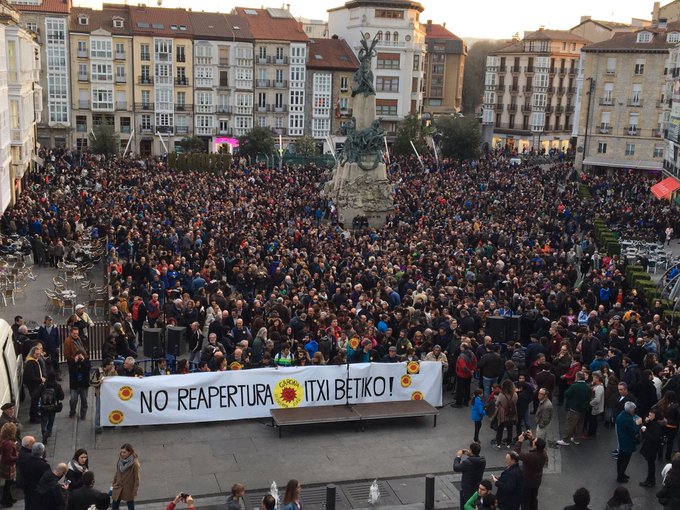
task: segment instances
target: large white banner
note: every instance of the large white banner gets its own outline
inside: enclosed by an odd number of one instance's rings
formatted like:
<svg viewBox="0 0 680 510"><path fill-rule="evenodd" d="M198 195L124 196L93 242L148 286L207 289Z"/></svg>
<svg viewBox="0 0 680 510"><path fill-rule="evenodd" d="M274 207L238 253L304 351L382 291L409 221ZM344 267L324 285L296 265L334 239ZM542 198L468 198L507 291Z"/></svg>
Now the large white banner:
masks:
<svg viewBox="0 0 680 510"><path fill-rule="evenodd" d="M363 403L408 400L425 400L434 406L442 406L442 368L439 362L405 363L366 363L349 365L349 374L346 366L319 366L268 368L234 371L158 376L145 378L115 377L104 378L101 388L101 422L103 426L124 426L217 421L270 417L270 409L337 405L346 403Z"/></svg>

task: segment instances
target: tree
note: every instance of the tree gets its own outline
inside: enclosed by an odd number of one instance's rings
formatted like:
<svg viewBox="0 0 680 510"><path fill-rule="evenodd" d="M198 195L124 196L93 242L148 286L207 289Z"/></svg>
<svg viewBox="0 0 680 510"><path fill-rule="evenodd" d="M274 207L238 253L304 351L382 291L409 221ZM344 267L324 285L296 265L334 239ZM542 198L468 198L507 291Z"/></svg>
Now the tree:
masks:
<svg viewBox="0 0 680 510"><path fill-rule="evenodd" d="M259 154L267 155L268 156L274 153L275 149L274 139L272 130L270 128L261 126L255 126L244 136L239 137L239 155L255 157Z"/></svg>
<svg viewBox="0 0 680 510"><path fill-rule="evenodd" d="M406 117L398 124L397 128L395 141L392 148L394 155L413 155L413 148L411 145L411 141L420 155L428 154L428 147L425 138L427 134L420 118L416 114L411 114Z"/></svg>
<svg viewBox="0 0 680 510"><path fill-rule="evenodd" d="M315 139L310 136L306 135L296 139L294 143L296 155L302 157L306 160L310 157L317 155L317 143Z"/></svg>
<svg viewBox="0 0 680 510"><path fill-rule="evenodd" d="M114 130L113 126L106 124L101 124L93 127L93 133L89 134L90 150L92 153L110 156L118 154L120 150L120 142L119 135Z"/></svg>
<svg viewBox="0 0 680 510"><path fill-rule="evenodd" d="M462 103L462 112L466 114L477 114L483 100L486 66L486 59L489 54L508 44L507 40L483 40L474 42L469 49L468 53L465 60L465 70L463 82Z"/></svg>
<svg viewBox="0 0 680 510"><path fill-rule="evenodd" d="M180 141L180 145L183 151L187 153L206 152L206 142L202 139L196 136L192 136L183 139Z"/></svg>
<svg viewBox="0 0 680 510"><path fill-rule="evenodd" d="M441 151L443 157L460 160L474 159L479 156L482 140L481 129L478 118L471 116L466 117L458 116L444 116L437 119L437 128L441 135Z"/></svg>

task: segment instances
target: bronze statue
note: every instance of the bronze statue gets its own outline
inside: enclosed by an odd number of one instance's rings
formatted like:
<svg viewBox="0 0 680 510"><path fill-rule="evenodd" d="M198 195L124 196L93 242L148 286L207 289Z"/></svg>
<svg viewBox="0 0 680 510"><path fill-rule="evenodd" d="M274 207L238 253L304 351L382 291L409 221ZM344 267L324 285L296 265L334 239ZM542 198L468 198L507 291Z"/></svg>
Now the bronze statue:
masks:
<svg viewBox="0 0 680 510"><path fill-rule="evenodd" d="M377 34L371 43L370 48L363 32L360 43L362 47L359 51L358 58L360 62L359 69L354 73L353 77L352 98L361 93L366 96L375 95L376 91L373 83L374 77L371 67L372 58L376 55L375 48L379 41Z"/></svg>

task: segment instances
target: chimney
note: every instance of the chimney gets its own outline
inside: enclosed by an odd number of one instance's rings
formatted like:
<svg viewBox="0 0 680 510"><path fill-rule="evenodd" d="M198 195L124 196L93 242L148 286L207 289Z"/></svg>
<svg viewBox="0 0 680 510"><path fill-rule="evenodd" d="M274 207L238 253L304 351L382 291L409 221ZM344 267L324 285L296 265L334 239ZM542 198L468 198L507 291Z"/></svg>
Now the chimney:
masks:
<svg viewBox="0 0 680 510"><path fill-rule="evenodd" d="M446 22L443 22L442 24L443 28L446 28Z"/></svg>
<svg viewBox="0 0 680 510"><path fill-rule="evenodd" d="M652 20L652 24L656 24L658 21L659 16L660 12L661 2L657 1L653 3Z"/></svg>
<svg viewBox="0 0 680 510"><path fill-rule="evenodd" d="M543 25L539 26L539 31L545 31L545 27L546 26Z"/></svg>
<svg viewBox="0 0 680 510"><path fill-rule="evenodd" d="M667 27L667 18L659 18L658 23L658 28L661 29L666 29Z"/></svg>
<svg viewBox="0 0 680 510"><path fill-rule="evenodd" d="M585 23L583 22L588 21L592 19L592 17L588 15L585 15L580 17L580 23Z"/></svg>

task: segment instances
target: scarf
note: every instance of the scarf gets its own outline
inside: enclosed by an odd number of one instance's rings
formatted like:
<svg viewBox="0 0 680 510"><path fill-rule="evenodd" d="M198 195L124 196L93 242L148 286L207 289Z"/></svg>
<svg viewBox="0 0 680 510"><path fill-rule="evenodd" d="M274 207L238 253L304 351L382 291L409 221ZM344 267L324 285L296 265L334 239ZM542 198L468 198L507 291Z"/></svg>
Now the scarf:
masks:
<svg viewBox="0 0 680 510"><path fill-rule="evenodd" d="M75 472L83 473L88 470L86 466L84 466L80 465L75 459L72 459L69 463L68 468L71 470Z"/></svg>
<svg viewBox="0 0 680 510"><path fill-rule="evenodd" d="M136 460L134 455L130 455L127 459L123 459L119 457L118 464L118 470L122 473L126 471L135 461Z"/></svg>

